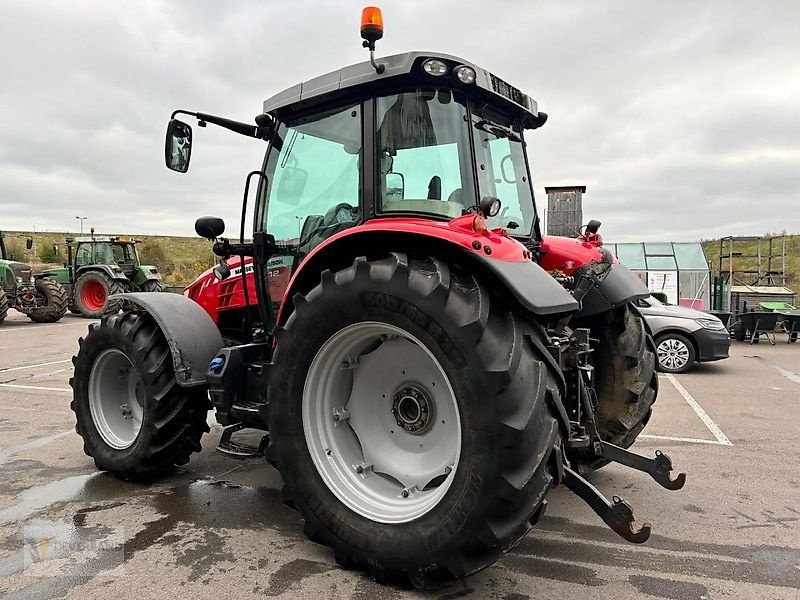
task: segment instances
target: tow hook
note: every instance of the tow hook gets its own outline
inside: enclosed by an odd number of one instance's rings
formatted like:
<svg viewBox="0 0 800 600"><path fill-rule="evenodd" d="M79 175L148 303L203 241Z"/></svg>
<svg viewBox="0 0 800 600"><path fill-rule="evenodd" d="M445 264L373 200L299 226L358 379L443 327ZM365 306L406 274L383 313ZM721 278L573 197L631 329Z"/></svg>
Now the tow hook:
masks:
<svg viewBox="0 0 800 600"><path fill-rule="evenodd" d="M659 450L655 450L655 459L648 458L629 451L599 439L593 445L596 454L611 461L616 462L648 474L660 485L670 491L680 490L685 485L686 473L680 473L672 480L671 473L673 468L671 458Z"/></svg>
<svg viewBox="0 0 800 600"><path fill-rule="evenodd" d="M628 503L616 496L610 501L596 488L586 480L568 467L564 466L564 476L561 483L586 502L607 525L625 540L635 543L643 543L647 541L650 535L651 527L650 523L645 522L641 527L636 527L632 509Z"/></svg>

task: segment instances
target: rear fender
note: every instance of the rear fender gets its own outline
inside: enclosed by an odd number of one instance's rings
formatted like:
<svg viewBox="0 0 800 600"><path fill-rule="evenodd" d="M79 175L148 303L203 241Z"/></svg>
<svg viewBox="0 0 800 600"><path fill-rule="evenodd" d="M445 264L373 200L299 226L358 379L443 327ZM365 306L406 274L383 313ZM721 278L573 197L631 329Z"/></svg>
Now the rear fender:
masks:
<svg viewBox="0 0 800 600"><path fill-rule="evenodd" d="M294 308L292 298L297 293L306 294L320 282L320 273L327 269L334 271L349 267L357 256L365 256L369 259L382 257L391 252L404 252L417 257L436 256L479 274L484 283L514 301L524 310L542 317L553 317L576 311L579 306L575 299L536 263L523 254L524 246L512 239L496 235L488 239L476 234L444 231L439 223L432 222L432 226L398 227L398 219L370 221L367 225L349 229L336 235L317 247L305 259L294 274L285 292L277 320L278 325L285 324ZM494 256L516 257L512 260L502 260Z"/></svg>
<svg viewBox="0 0 800 600"><path fill-rule="evenodd" d="M111 279L129 282L123 271L115 271L114 268L108 265L92 265L77 270L76 279L85 273L90 272L99 272Z"/></svg>
<svg viewBox="0 0 800 600"><path fill-rule="evenodd" d="M575 314L575 318L583 318L610 311L639 299L647 298L650 294L649 290L637 276L621 263L615 263L610 265L607 271L601 279L595 281L581 300L581 309ZM590 270L590 265L586 265L575 270L574 276L579 277Z"/></svg>
<svg viewBox="0 0 800 600"><path fill-rule="evenodd" d="M184 387L192 387L206 384L206 372L210 362L224 345L221 335L210 316L195 302L179 294L157 294L142 292L144 293L126 293L114 295L110 298L131 302L143 309L152 316L165 336L172 355L177 383Z"/></svg>

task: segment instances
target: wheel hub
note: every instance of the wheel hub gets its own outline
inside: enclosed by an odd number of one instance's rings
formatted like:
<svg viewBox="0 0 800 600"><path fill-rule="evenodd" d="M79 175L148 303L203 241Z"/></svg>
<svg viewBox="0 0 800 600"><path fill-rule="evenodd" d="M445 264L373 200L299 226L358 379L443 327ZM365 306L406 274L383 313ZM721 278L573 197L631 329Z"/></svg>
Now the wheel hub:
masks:
<svg viewBox="0 0 800 600"><path fill-rule="evenodd" d="M435 419L433 402L429 394L421 388L410 383L397 391L393 398L392 413L396 419L397 425L410 433L417 435L423 434L431 428Z"/></svg>
<svg viewBox="0 0 800 600"><path fill-rule="evenodd" d="M364 322L346 326L321 346L308 371L303 393L303 427L310 454L324 483L347 508L371 520L383 523L402 523L412 521L427 513L444 498L457 472L462 441L459 408L453 389L440 363L419 340L404 330L386 323Z"/></svg>

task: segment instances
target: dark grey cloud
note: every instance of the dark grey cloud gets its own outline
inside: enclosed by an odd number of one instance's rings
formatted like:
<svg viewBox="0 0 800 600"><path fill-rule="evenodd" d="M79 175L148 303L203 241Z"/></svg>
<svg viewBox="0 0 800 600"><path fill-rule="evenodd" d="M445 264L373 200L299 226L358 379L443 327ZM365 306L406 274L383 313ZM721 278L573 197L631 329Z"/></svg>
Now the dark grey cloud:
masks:
<svg viewBox="0 0 800 600"><path fill-rule="evenodd" d="M643 2L636 0L541 2L493 1L385 2L386 37L378 47L383 55L413 49L443 50L475 61L531 94L551 117L547 125L528 136L539 203L543 207L545 185L586 184L585 215L602 219L607 239L696 239L728 234L800 229L800 211L796 210L800 185L800 120L797 105L800 94L800 4L794 1ZM262 99L296 82L365 58L356 29L362 2L240 1L235 3L159 1L117 2L6 0L0 21L0 182L1 228L75 228L75 214L87 215L100 230L190 234L195 216L215 213L237 223L244 174L261 163L263 144L211 128L197 131L192 171L183 177L163 168L163 134L172 109L189 108L249 120L259 111Z"/></svg>

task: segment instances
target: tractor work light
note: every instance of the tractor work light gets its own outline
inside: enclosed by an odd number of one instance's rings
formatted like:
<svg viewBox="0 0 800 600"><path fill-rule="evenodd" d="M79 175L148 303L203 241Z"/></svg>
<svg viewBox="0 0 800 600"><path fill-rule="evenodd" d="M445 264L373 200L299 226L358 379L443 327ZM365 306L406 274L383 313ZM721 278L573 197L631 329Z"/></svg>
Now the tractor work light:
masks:
<svg viewBox="0 0 800 600"><path fill-rule="evenodd" d="M487 196L482 198L479 205L480 211L483 216L487 218L495 217L499 214L502 204L499 198Z"/></svg>
<svg viewBox="0 0 800 600"><path fill-rule="evenodd" d="M446 74L448 69L446 63L438 59L429 59L422 63L422 67L424 71L428 74L432 76L438 77L442 76Z"/></svg>
<svg viewBox="0 0 800 600"><path fill-rule="evenodd" d="M474 69L470 67L465 65L460 66L456 67L455 72L456 76L462 83L467 84L474 84L476 80L476 73Z"/></svg>
<svg viewBox="0 0 800 600"><path fill-rule="evenodd" d="M382 14L380 8L372 6L368 6L362 10L361 23L360 29L361 37L369 43L371 48L375 42L383 37L383 23Z"/></svg>

